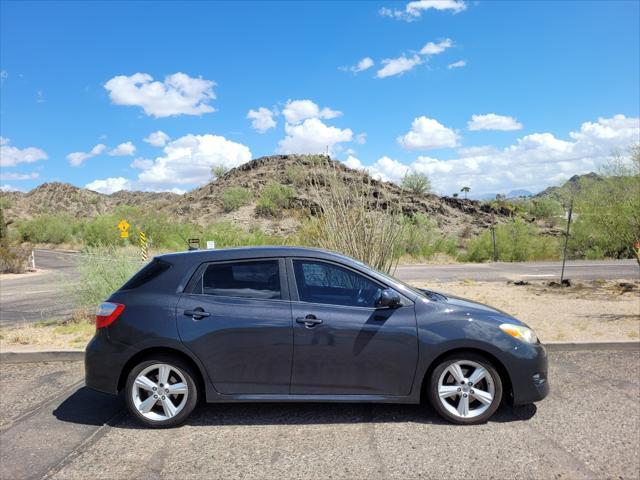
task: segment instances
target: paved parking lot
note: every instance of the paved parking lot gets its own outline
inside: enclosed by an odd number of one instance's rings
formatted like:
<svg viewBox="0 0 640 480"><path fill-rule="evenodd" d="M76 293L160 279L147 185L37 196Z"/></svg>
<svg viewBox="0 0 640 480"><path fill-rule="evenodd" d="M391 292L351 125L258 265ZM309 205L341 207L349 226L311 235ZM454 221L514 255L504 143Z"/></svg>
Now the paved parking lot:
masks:
<svg viewBox="0 0 640 480"><path fill-rule="evenodd" d="M144 430L130 419L117 399L78 386L83 371L80 363L1 365L0 479L47 478L63 479L156 477L161 478L383 478L639 478L640 474L640 354L636 352L551 352L552 394L536 406L500 409L497 416L485 426L462 427L445 424L427 406L286 404L213 405L200 407L187 425L174 430Z"/></svg>

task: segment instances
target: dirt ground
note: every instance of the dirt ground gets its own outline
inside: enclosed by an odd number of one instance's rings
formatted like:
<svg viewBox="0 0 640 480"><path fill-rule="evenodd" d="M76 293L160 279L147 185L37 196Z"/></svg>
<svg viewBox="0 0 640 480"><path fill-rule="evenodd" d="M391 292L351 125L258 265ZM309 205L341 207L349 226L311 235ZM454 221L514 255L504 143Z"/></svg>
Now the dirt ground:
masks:
<svg viewBox="0 0 640 480"><path fill-rule="evenodd" d="M527 285L518 285L511 283L466 281L446 283L414 283L417 287L426 288L485 303L504 311L523 321L536 331L541 341L605 341L638 340L640 336L640 282L624 280L617 281L591 281L575 282L569 287L551 287L545 282L532 282ZM623 283L630 284L633 288L630 292L619 286Z"/></svg>

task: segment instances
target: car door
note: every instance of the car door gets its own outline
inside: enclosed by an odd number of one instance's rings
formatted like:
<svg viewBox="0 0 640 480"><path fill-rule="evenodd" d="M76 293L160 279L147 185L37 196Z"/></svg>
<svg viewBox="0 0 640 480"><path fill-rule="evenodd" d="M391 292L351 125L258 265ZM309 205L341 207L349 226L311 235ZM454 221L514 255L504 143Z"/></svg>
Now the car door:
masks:
<svg viewBox="0 0 640 480"><path fill-rule="evenodd" d="M418 357L417 328L413 302L403 297L402 307L391 309L375 309L374 304L380 292L385 286L358 272L336 263L312 259L294 258L288 260L288 273L295 278L289 282L294 286L292 308L294 323L294 347L291 394L326 394L343 395L356 394L405 396L410 393Z"/></svg>
<svg viewBox="0 0 640 480"><path fill-rule="evenodd" d="M201 266L187 286L177 306L177 322L180 336L184 344L194 352L204 364L216 390L224 394L288 394L291 375L293 333L291 311L283 259L269 258L208 263Z"/></svg>

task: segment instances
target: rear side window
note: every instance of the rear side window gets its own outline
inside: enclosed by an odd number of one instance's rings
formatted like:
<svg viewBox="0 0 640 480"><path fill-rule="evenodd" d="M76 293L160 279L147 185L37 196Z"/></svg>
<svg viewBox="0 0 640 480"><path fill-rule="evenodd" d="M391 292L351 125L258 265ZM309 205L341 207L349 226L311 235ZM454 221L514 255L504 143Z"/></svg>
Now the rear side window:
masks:
<svg viewBox="0 0 640 480"><path fill-rule="evenodd" d="M158 259L154 259L140 270L120 288L123 290L130 290L135 289L149 282L170 268L171 264Z"/></svg>
<svg viewBox="0 0 640 480"><path fill-rule="evenodd" d="M262 260L258 261L248 261L211 264L207 266L202 276L200 285L196 286L194 293L200 293L206 295L264 299L281 299L279 264L278 260Z"/></svg>

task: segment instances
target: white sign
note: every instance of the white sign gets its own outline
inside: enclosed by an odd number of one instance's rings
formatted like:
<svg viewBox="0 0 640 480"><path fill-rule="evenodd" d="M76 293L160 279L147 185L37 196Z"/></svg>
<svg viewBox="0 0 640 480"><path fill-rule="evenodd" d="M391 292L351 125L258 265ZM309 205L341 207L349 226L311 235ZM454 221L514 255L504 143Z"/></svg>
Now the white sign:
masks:
<svg viewBox="0 0 640 480"><path fill-rule="evenodd" d="M215 249L215 241L207 241L206 244L206 249Z"/></svg>

